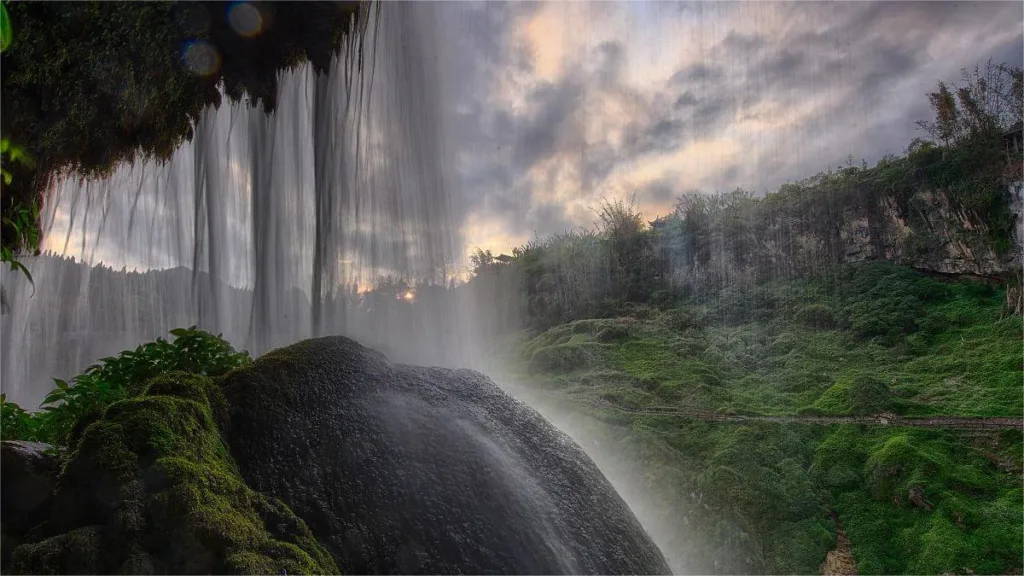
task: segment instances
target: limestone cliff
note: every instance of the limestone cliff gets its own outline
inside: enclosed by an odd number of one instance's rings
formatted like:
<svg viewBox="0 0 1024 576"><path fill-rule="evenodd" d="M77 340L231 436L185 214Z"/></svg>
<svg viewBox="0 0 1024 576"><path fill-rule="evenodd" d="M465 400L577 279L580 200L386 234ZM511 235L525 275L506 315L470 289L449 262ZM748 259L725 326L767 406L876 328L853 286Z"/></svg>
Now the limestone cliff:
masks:
<svg viewBox="0 0 1024 576"><path fill-rule="evenodd" d="M1005 250L1000 250L992 240L990 227L986 221L957 208L947 191L928 191L913 195L904 211L890 195L880 201L875 215L863 210L845 209L840 235L842 246L841 261L886 260L918 269L942 274L975 276L993 279L1001 279L1020 273L1022 249L1024 238L1022 211L1024 191L1024 182L1017 182L1007 186L1008 205L1015 222L1011 245Z"/></svg>

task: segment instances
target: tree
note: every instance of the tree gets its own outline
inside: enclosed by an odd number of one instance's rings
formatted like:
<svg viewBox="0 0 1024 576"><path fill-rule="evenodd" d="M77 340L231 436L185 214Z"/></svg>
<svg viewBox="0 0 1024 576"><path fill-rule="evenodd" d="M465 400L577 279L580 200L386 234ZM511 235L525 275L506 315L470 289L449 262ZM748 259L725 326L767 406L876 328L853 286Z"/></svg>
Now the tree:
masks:
<svg viewBox="0 0 1024 576"><path fill-rule="evenodd" d="M478 246L470 256L471 266L471 272L473 276L478 276L480 275L489 268L495 264L495 258L490 250L482 250Z"/></svg>
<svg viewBox="0 0 1024 576"><path fill-rule="evenodd" d="M935 117L934 121L919 121L918 126L935 139L947 146L957 146L969 140L976 140L996 135L1020 123L1024 112L1024 72L1021 68L988 60L984 66L976 65L972 71L963 69L960 83L948 85L944 82L939 82L937 91L927 94Z"/></svg>
<svg viewBox="0 0 1024 576"><path fill-rule="evenodd" d="M958 141L959 117L959 112L956 101L952 93L944 82L939 82L938 91L928 94L929 102L935 114L935 121L931 123L919 120L918 125L930 135L948 146Z"/></svg>

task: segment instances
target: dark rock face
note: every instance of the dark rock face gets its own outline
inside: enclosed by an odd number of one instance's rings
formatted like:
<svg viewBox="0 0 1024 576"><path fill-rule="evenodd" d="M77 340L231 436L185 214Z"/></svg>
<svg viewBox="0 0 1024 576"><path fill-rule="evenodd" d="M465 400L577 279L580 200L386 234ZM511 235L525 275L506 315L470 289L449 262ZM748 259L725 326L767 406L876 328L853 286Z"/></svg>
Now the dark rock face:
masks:
<svg viewBox="0 0 1024 576"><path fill-rule="evenodd" d="M0 444L0 509L2 513L2 527L0 531L3 541L0 545L0 564L6 564L10 554L26 532L46 518L53 496L59 471L58 458L47 453L48 444L22 441L5 441Z"/></svg>
<svg viewBox="0 0 1024 576"><path fill-rule="evenodd" d="M46 443L22 441L5 441L0 444L0 506L2 506L4 524L14 530L20 531L29 529L45 517L48 505L53 495L59 470L59 464L57 456L46 453L50 446Z"/></svg>
<svg viewBox="0 0 1024 576"><path fill-rule="evenodd" d="M228 374L222 385L232 410L225 437L241 473L251 488L282 500L307 523L319 541L332 553L342 573L507 573L530 574L569 573L669 573L665 560L623 501L580 448L531 409L507 395L485 376L472 371L404 366L389 363L385 357L343 337L328 337L301 342L261 357L252 367Z"/></svg>

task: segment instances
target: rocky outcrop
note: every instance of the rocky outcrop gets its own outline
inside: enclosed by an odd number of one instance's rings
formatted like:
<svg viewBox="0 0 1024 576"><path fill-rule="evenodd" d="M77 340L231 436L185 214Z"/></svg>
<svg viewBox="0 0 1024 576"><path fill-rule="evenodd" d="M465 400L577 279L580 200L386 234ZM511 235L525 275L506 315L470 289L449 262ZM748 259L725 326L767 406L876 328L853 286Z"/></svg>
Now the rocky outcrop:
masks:
<svg viewBox="0 0 1024 576"><path fill-rule="evenodd" d="M250 367L229 373L222 384L231 412L223 432L241 475L252 488L286 503L309 527L346 573L510 573L533 574L572 573L669 573L665 560L621 498L579 447L530 408L501 391L493 382L475 371L401 366L345 337L330 337L304 341L261 357Z"/></svg>
<svg viewBox="0 0 1024 576"><path fill-rule="evenodd" d="M101 417L83 428L61 460L49 455L45 445L12 442L3 444L3 573L259 573L668 573L666 561L626 505L581 449L527 406L511 398L478 372L398 365L347 338L333 337L306 341L274 352L218 380L182 373L166 373L136 388L134 396L108 406Z"/></svg>
<svg viewBox="0 0 1024 576"><path fill-rule="evenodd" d="M1022 210L1024 206L1024 183L1018 182L1007 187L1007 197L1010 216L1016 219L1013 236L1008 246L1000 248L994 244L987 222L956 208L947 191L916 192L902 208L893 196L886 196L870 210L858 209L845 209L840 234L843 250L841 261L885 260L926 271L950 275L1005 279L1020 271L1024 238Z"/></svg>

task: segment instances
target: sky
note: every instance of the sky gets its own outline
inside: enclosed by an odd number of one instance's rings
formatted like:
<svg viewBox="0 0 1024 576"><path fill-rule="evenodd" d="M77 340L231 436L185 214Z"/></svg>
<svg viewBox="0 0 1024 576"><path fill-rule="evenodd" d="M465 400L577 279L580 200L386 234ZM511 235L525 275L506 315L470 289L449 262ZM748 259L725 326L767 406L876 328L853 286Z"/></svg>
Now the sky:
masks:
<svg viewBox="0 0 1024 576"><path fill-rule="evenodd" d="M927 95L942 80L958 80L962 69L986 60L1021 65L1024 60L1024 2L538 2L459 2L418 4L411 12L420 64L430 71L429 94L415 96L445 107L438 120L438 148L423 156L400 138L380 150L380 157L414 155L439 159L451 181L451 235L462 262L477 247L503 253L536 238L594 224L600 200L634 199L647 220L669 213L681 193L745 190L761 193L852 161L873 163L886 154L901 154L913 138L923 136L915 122L930 117ZM121 193L113 188L140 189L139 174L131 171L102 190L102 202L115 201L125 223L145 221L150 241L128 242L112 217L93 218L89 225L113 228L113 232L68 243L67 227L85 228L83 216L74 221L70 199L57 208L44 248L136 269L171 266L192 251L180 240L192 227L190 221L167 217L168 193L178 187L173 180L158 188L148 218L136 217L135 193ZM308 125L289 131L279 127L284 171L298 172L313 160L290 144L310 129ZM250 223L244 213L232 219L225 242L237 244L240 256L248 253ZM233 187L244 196L250 175L229 156ZM377 99L404 82L378 77ZM382 206L394 205L380 189L366 197ZM407 46L392 38L385 41L397 53L409 55ZM252 271L241 265L230 273L244 283ZM294 181L310 187L312 179L293 173ZM299 218L297 238L310 228ZM408 34L410 30L394 24L394 35ZM307 262L308 254L295 252L293 260ZM193 170L184 163L182 182Z"/></svg>
<svg viewBox="0 0 1024 576"><path fill-rule="evenodd" d="M600 199L634 198L648 220L670 212L677 196L687 191L774 190L784 182L803 179L848 160L874 162L885 154L901 154L913 138L923 136L914 122L930 117L926 94L941 80L958 80L961 69L989 59L1018 65L1022 63L1024 6L1021 2L563 2L538 3L460 2L446 7L458 46L456 140L461 143L458 164L466 212L465 243L500 253L533 238L593 224Z"/></svg>

